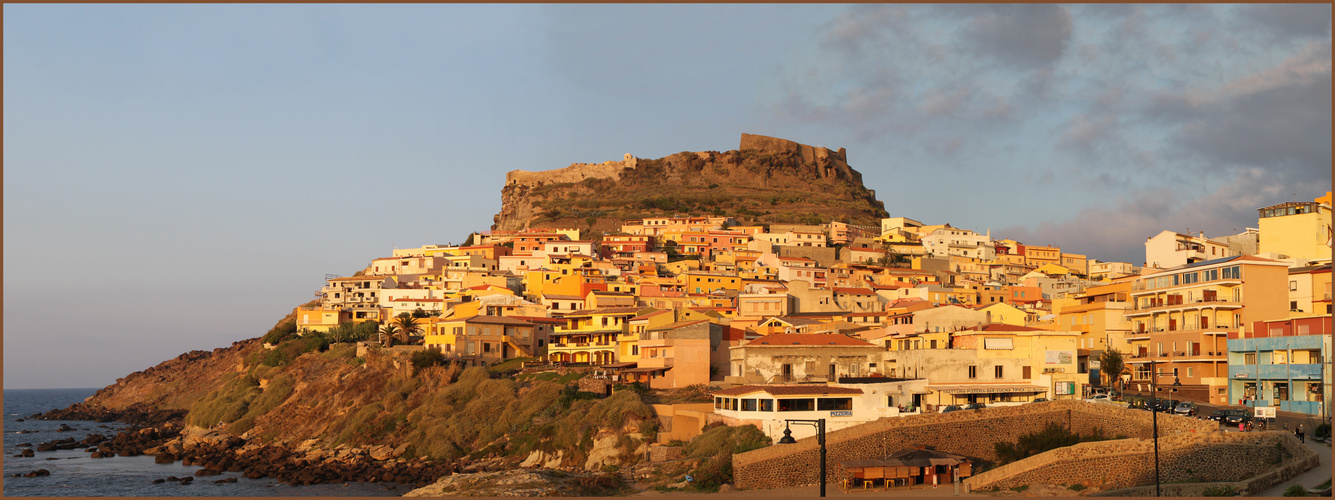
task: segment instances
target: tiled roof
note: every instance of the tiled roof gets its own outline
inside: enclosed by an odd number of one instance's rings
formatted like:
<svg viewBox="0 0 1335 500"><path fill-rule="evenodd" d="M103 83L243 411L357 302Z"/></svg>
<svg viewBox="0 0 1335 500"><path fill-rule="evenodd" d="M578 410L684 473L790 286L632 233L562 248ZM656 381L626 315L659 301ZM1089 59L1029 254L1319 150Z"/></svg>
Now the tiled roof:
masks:
<svg viewBox="0 0 1335 500"><path fill-rule="evenodd" d="M696 320L692 321L686 321L676 322L658 327L648 329L648 331L658 331L669 330L694 325L700 323L708 323L710 320Z"/></svg>
<svg viewBox="0 0 1335 500"><path fill-rule="evenodd" d="M833 288L834 292L842 294L850 295L854 294L869 295L875 294L874 290L866 288Z"/></svg>
<svg viewBox="0 0 1335 500"><path fill-rule="evenodd" d="M836 387L821 385L773 385L765 386L747 385L713 392L712 394L719 396L732 396L743 395L758 392L765 392L775 396L784 395L833 395L840 394L859 395L864 393L861 389L854 388Z"/></svg>
<svg viewBox="0 0 1335 500"><path fill-rule="evenodd" d="M877 347L872 344L840 334L787 334L778 333L764 336L745 345L748 346L831 346Z"/></svg>

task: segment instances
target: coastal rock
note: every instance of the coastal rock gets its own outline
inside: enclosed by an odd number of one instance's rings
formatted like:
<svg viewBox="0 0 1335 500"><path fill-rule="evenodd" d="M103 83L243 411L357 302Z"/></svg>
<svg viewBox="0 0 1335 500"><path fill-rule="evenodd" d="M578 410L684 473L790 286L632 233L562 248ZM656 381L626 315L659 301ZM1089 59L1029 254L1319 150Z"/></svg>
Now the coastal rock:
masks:
<svg viewBox="0 0 1335 500"><path fill-rule="evenodd" d="M584 466L584 470L597 470L606 465L621 465L623 452L617 445L621 437L614 433L605 431L599 433L599 437L595 437L592 449L588 452L588 458ZM638 436L634 435L628 435L633 439L639 441Z"/></svg>
<svg viewBox="0 0 1335 500"><path fill-rule="evenodd" d="M39 470L32 471L23 475L22 477L27 477L27 478L48 476L50 475L50 471L46 469L37 469Z"/></svg>
<svg viewBox="0 0 1335 500"><path fill-rule="evenodd" d="M387 460L396 456L393 449L386 445L382 445L371 448L369 451L371 458L378 461Z"/></svg>
<svg viewBox="0 0 1335 500"><path fill-rule="evenodd" d="M34 450L30 448L24 448L17 456L26 458L35 456Z"/></svg>
<svg viewBox="0 0 1335 500"><path fill-rule="evenodd" d="M155 456L155 463L160 464L166 464L175 462L175 458L172 454L168 453L160 453Z"/></svg>

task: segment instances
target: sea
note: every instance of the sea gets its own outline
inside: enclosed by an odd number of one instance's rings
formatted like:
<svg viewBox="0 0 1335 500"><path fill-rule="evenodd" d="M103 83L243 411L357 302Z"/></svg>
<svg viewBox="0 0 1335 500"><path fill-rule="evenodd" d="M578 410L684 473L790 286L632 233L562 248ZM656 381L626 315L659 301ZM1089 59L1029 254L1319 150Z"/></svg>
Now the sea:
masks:
<svg viewBox="0 0 1335 500"><path fill-rule="evenodd" d="M361 482L299 486L290 486L270 478L249 479L237 472L225 472L220 475L198 477L190 484L183 485L176 482L152 483L155 479L192 476L199 466L184 467L179 461L171 464L155 464L153 456L120 457L93 459L82 449L39 452L32 458L15 457L22 449L18 444L31 443L34 450L39 443L72 437L80 441L90 434L99 433L110 438L128 425L114 422L34 420L27 417L82 402L98 389L3 389L3 496L110 496L119 497L190 496L290 497L307 496L399 496L413 489L411 485ZM50 475L30 478L16 477L40 469L50 470ZM214 483L227 477L237 477L236 483ZM57 432L62 423L72 427L75 431Z"/></svg>

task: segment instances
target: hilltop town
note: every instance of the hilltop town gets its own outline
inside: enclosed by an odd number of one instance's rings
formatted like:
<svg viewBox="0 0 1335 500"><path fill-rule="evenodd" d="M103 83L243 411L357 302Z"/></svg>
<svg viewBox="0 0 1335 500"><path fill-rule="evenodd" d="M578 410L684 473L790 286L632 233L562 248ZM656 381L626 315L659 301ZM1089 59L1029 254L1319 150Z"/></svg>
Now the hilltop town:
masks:
<svg viewBox="0 0 1335 500"><path fill-rule="evenodd" d="M1052 246L1028 244L942 223L928 224L906 217L883 218L879 227L843 223L742 225L729 216L669 216L624 220L619 230L590 234L568 227L476 232L465 245L397 249L348 277L329 277L316 302L296 310L296 329L321 333L349 323L374 322L375 343L438 351L453 363L488 367L519 358L525 366L592 367L608 385L638 383L655 390L707 385L717 388L714 420L754 424L777 440L785 419L820 413L838 428L905 413L933 412L955 404L1017 405L1036 400L1079 399L1109 388L1130 400L1156 397L1152 384L1172 387L1172 399L1215 405L1260 405L1317 416L1330 390L1320 363L1328 358L1331 302L1330 193L1311 202L1291 202L1258 209L1257 227L1240 234L1210 238L1168 231L1146 236L1144 263L1104 262ZM838 387L850 397L789 402L778 396ZM873 390L857 384L892 381L894 390ZM1122 366L1101 370L1111 351ZM757 402L778 399L778 411ZM1151 362L1161 376L1151 381Z"/></svg>

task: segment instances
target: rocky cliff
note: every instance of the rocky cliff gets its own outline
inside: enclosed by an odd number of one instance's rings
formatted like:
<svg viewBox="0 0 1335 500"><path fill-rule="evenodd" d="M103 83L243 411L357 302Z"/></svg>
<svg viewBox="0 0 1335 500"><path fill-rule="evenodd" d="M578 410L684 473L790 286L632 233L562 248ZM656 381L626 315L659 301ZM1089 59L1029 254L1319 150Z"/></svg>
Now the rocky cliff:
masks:
<svg viewBox="0 0 1335 500"><path fill-rule="evenodd" d="M494 218L493 230L514 230L532 227L574 227L608 231L619 227L620 220L672 214L730 215L747 224L776 223L823 223L834 220L875 226L887 214L874 192L862 185L862 176L848 164L846 151L811 146L777 138L742 133L738 150L729 151L684 152L657 159L639 159L628 153L623 160L592 164L577 163L561 169L533 172L518 170L507 173L500 212Z"/></svg>

